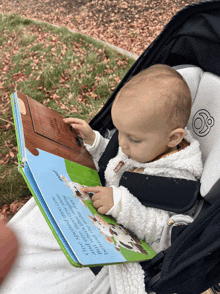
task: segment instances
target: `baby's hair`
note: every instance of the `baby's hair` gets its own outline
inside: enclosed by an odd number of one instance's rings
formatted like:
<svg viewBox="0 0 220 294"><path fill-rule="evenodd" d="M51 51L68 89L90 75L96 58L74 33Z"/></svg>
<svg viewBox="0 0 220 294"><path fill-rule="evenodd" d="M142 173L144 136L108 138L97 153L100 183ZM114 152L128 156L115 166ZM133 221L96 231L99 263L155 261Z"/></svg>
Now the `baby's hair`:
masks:
<svg viewBox="0 0 220 294"><path fill-rule="evenodd" d="M171 129L184 128L187 124L190 115L192 103L191 98L191 94L188 85L184 79L176 70L169 66L160 64L156 64L140 72L136 75L131 78L119 92L116 98L118 99L123 96L124 89L130 90L135 100L136 89L141 87L143 92L143 97L148 95L149 91L155 93L152 98L154 101L162 107L157 108L164 113L167 118L167 122ZM129 96L128 91L126 91L126 95Z"/></svg>

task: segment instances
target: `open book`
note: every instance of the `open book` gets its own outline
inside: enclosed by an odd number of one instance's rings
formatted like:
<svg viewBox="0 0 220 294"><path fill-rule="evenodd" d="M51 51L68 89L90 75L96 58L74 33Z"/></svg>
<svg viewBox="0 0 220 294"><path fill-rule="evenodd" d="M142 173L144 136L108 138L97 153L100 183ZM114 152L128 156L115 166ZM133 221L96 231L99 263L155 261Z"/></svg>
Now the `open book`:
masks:
<svg viewBox="0 0 220 294"><path fill-rule="evenodd" d="M12 106L19 152L18 156L19 170L23 176L42 213L65 255L71 264L78 267L87 266L94 266L108 264L130 262L135 262L153 258L156 254L151 247L126 229L116 223L114 219L104 215L100 215L93 206L89 194L84 194L80 191L81 186L94 186L101 185L99 177L94 165L92 158L85 148L81 139L75 131L68 125L63 122L63 117L59 114L36 101L19 92L15 92L11 97Z"/></svg>

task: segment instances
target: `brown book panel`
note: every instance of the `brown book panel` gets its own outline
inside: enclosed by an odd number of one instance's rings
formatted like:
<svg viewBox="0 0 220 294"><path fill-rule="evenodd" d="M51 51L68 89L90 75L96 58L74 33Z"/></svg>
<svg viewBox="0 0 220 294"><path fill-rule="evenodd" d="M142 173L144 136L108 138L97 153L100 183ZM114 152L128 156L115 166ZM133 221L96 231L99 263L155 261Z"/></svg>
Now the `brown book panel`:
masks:
<svg viewBox="0 0 220 294"><path fill-rule="evenodd" d="M83 144L80 140L76 131L72 129L72 131L68 125L63 122L63 117L59 114L31 98L25 95L20 92L17 92L19 102L19 106L21 114L26 148L34 155L37 156L38 152L37 148L83 165L93 169L95 168L91 155L88 153Z"/></svg>
<svg viewBox="0 0 220 294"><path fill-rule="evenodd" d="M61 115L39 103L33 99L27 97L27 99L34 129L35 132L56 142L70 148L78 151L79 152L81 151L79 146L76 145L76 140L77 134L75 130L71 131L69 125L65 124Z"/></svg>

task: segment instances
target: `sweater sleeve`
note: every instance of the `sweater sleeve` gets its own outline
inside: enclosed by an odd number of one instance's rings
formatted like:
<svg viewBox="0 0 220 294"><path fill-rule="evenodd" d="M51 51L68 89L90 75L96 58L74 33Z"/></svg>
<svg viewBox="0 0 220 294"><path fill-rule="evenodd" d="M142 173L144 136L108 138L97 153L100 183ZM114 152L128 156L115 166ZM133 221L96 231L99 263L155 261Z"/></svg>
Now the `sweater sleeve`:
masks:
<svg viewBox="0 0 220 294"><path fill-rule="evenodd" d="M113 195L114 199L117 199L117 203L113 207L107 214L111 214L115 218L117 222L133 232L141 239L146 241L149 244L156 243L160 240L162 233L164 227L170 217L170 213L166 211L154 208L149 207L145 207L137 198L130 193L128 189L122 186L119 187L111 186L113 189Z"/></svg>
<svg viewBox="0 0 220 294"><path fill-rule="evenodd" d="M98 131L94 131L95 133L95 139L93 145L91 145L84 143L84 145L89 153L92 155L93 159L95 165L97 170L99 169L98 164L98 162L101 156L105 150L109 142L109 139L104 138Z"/></svg>

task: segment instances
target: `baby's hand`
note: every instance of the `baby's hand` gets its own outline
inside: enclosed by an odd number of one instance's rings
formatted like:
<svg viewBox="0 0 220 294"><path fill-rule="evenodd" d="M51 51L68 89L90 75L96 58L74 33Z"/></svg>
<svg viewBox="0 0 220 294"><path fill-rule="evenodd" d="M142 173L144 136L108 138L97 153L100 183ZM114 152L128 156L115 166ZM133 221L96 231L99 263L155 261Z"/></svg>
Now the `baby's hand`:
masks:
<svg viewBox="0 0 220 294"><path fill-rule="evenodd" d="M63 119L64 123L69 124L79 133L81 137L84 141L86 144L93 145L95 138L95 133L92 129L87 122L81 119L75 118L65 118Z"/></svg>
<svg viewBox="0 0 220 294"><path fill-rule="evenodd" d="M97 187L87 187L80 190L85 193L91 192L95 194L92 197L93 206L97 209L100 214L104 214L108 212L114 205L113 196L113 188L109 187L95 186Z"/></svg>

